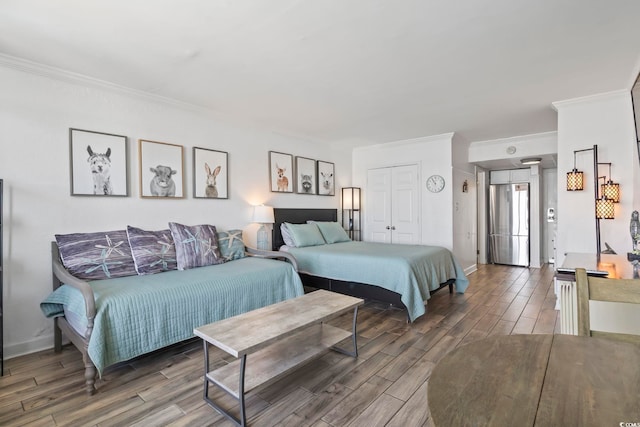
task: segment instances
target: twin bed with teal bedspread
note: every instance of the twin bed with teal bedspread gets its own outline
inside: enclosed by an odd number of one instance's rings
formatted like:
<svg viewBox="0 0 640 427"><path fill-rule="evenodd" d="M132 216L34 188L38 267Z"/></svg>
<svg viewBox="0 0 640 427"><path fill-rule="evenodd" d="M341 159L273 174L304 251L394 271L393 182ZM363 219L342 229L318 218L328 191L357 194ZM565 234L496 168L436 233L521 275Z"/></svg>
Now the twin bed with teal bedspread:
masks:
<svg viewBox="0 0 640 427"><path fill-rule="evenodd" d="M176 270L154 275L124 277L89 282L95 296L96 314L87 352L101 375L105 367L193 337L193 328L302 295L303 291L299 278L290 264L258 258L247 257L220 265L203 267L182 271ZM86 327L85 301L79 290L64 284L41 303L41 308L47 317L64 315L64 307L84 320Z"/></svg>
<svg viewBox="0 0 640 427"><path fill-rule="evenodd" d="M430 299L430 291L439 289L440 285L454 278L457 293L464 293L469 283L461 267L450 251L442 247L418 245L393 245L381 243L350 241L314 246L286 248L296 258L299 272L326 278L378 286L400 294L402 302L407 309L409 318L413 321L425 313L424 301Z"/></svg>
<svg viewBox="0 0 640 427"><path fill-rule="evenodd" d="M46 317L56 317L56 324L81 351L85 362L85 376L87 380L87 392L93 393L95 370L101 375L106 367L193 337L193 328L304 294L301 281L293 265L286 262L258 257L246 257L221 264L180 271L176 270L150 275L139 275L82 282L89 286L95 302L95 318L86 317L87 310L94 311L88 304L87 288L62 284L41 303L41 308ZM77 282L72 276L66 274L57 257L57 252L54 245L54 282ZM56 327L56 348L60 347L61 338ZM72 327L65 314L78 320Z"/></svg>

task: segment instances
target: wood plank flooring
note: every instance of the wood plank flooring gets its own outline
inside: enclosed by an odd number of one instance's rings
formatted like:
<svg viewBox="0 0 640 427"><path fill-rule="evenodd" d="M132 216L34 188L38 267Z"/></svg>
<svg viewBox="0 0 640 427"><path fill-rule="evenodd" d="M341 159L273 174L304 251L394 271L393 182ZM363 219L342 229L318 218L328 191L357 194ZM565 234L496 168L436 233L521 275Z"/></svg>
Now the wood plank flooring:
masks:
<svg viewBox="0 0 640 427"><path fill-rule="evenodd" d="M251 392L247 398L247 417L249 426L366 426L415 427L432 425L427 404L427 381L434 366L446 353L457 347L493 334L522 334L559 333L559 313L554 310L553 269L548 266L538 269L489 265L481 265L478 271L469 276L470 286L464 295L450 294L444 289L434 294L428 304L427 314L408 325L404 311L369 301L359 312L358 329L359 359L354 359L335 352L329 352L268 387ZM191 340L110 368L97 383L98 391L91 397L85 395L81 354L70 344L59 354L49 350L5 361L5 376L0 379L0 426L228 426L233 425L203 402L202 395L203 353L201 340ZM212 348L212 365L230 362L229 356ZM350 330L352 317L349 313L329 323ZM213 390L212 396L231 408L238 405L221 392Z"/></svg>

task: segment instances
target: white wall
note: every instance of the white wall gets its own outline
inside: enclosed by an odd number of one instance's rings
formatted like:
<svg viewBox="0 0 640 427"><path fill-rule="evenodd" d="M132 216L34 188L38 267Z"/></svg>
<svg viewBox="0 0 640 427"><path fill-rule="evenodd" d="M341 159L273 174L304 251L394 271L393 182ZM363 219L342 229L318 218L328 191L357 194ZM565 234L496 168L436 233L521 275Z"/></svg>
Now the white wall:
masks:
<svg viewBox="0 0 640 427"><path fill-rule="evenodd" d="M79 83L74 77L35 67L24 72L6 65L0 67L0 128L2 132L0 160L0 176L5 182L4 241L4 328L5 356L9 357L52 346L52 321L43 317L38 304L51 290L50 242L56 233L86 232L124 228L128 224L149 229L166 228L169 220L188 224L211 223L223 229L242 228L249 243L255 243L256 224L251 224L252 205L263 203L280 207L339 208L338 197L270 193L268 173L268 151L273 150L336 163L336 195L342 186L351 184L351 152L325 149L296 138L216 119L211 112L158 99L102 84ZM69 127L112 133L128 136L130 181L128 198L71 197L69 185ZM140 199L138 188L138 154L137 142L139 138L184 145L186 198L175 200ZM193 199L192 150L194 146L229 152L229 200Z"/></svg>
<svg viewBox="0 0 640 427"><path fill-rule="evenodd" d="M511 165L500 169L508 169L514 167L522 167L520 159L526 157L534 157L547 155L557 153L557 132L544 132L546 133L533 134L483 141L476 141L471 143L469 147L468 161L474 163L486 162L500 159L511 160ZM507 152L507 147L512 147L516 150L512 153Z"/></svg>
<svg viewBox="0 0 640 427"><path fill-rule="evenodd" d="M555 256L554 246L555 235L557 231L557 222L551 222L547 221L547 209L551 208L557 211L557 198L558 176L557 169L544 169L542 172L542 210L541 214L542 232L543 237L541 247L543 262L550 262Z"/></svg>
<svg viewBox="0 0 640 427"><path fill-rule="evenodd" d="M419 164L420 174L421 235L422 244L442 246L452 250L465 271L474 271L476 262L475 257L476 245L475 241L468 244L454 244L454 219L469 228L462 228L460 239L470 241L476 237L475 224L476 220L475 205L475 181L471 172L461 166L455 169L453 165L455 153L452 147L453 134L439 135L358 148L353 151L353 185L363 188L363 199L367 198L367 173L368 169L413 164ZM431 193L426 188L426 179L434 173L443 176L446 182L444 190L438 193ZM469 177L470 192L462 195L461 188L463 180ZM458 211L454 216L454 201L458 202ZM363 211L363 224L366 224L367 211ZM458 254L457 249L463 251Z"/></svg>
<svg viewBox="0 0 640 427"><path fill-rule="evenodd" d="M452 181L453 203L453 251L467 274L477 270L477 251L478 247L477 214L478 205L477 200L476 167L468 162L470 143L455 133L452 138L452 156L453 172ZM462 192L462 187L465 180L467 184L467 192Z"/></svg>
<svg viewBox="0 0 640 427"><path fill-rule="evenodd" d="M553 103L558 111L558 210L557 263L561 266L566 252L596 252L593 169L593 155L591 151L579 153L576 158L576 168L584 172L585 180L585 187L583 191L566 192L566 173L573 168L574 150L582 150L598 144L599 162L612 162L611 174L614 181L620 183L621 191L621 201L615 208L616 219L610 220L601 220L601 240L603 249L606 241L618 254L624 254L631 250L631 241L629 233L629 221L633 210L639 209L640 202L634 193L638 164L630 91L617 91L609 93ZM608 174L608 167L601 167L599 175Z"/></svg>

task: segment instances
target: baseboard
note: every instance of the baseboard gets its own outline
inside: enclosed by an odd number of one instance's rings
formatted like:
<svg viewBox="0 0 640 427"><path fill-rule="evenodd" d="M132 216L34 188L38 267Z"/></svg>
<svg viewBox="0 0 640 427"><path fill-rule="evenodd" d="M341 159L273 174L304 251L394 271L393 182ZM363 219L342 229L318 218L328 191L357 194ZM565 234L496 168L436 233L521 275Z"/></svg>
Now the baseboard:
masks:
<svg viewBox="0 0 640 427"><path fill-rule="evenodd" d="M20 356L44 350L52 349L54 341L53 334L41 336L26 342L5 345L4 350L4 359L7 360Z"/></svg>
<svg viewBox="0 0 640 427"><path fill-rule="evenodd" d="M478 268L477 269L477 264L474 264L464 269L465 276L475 272Z"/></svg>

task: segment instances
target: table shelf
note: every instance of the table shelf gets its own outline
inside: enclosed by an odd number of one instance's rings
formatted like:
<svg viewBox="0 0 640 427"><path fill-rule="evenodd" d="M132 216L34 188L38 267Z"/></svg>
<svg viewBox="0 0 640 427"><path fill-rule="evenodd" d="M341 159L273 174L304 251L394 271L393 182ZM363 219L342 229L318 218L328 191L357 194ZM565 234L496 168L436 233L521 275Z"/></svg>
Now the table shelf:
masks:
<svg viewBox="0 0 640 427"><path fill-rule="evenodd" d="M329 349L358 358L356 326L358 307L365 302L361 299L324 290L320 290L196 328L193 333L204 341L205 378L203 395L205 402L237 426L246 427L246 416L245 395L251 391L276 381L294 369L310 361ZM215 385L239 401L239 417L222 407L209 397L209 385ZM215 346L238 359L209 372L209 346ZM328 325L326 322L353 309L353 319L351 332ZM350 338L352 351L335 345Z"/></svg>
<svg viewBox="0 0 640 427"><path fill-rule="evenodd" d="M258 387L267 385L279 379L295 368L313 359L341 341L351 337L353 333L325 324L316 324L293 335L271 345L247 357L244 391L248 393ZM219 386L235 397L239 398L240 359L239 359L206 374L206 379Z"/></svg>

